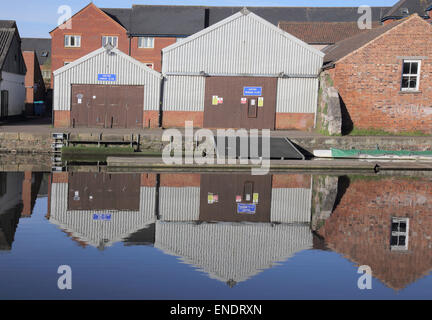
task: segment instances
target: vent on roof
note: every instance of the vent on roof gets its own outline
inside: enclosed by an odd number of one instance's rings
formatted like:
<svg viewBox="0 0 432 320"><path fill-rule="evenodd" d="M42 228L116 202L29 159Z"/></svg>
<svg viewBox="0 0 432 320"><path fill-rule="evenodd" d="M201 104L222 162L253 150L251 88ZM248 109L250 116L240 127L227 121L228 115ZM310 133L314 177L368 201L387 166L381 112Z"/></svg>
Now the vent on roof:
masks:
<svg viewBox="0 0 432 320"><path fill-rule="evenodd" d="M49 53L50 52L44 51L43 51L41 55L43 57L48 57Z"/></svg>
<svg viewBox="0 0 432 320"><path fill-rule="evenodd" d="M400 10L402 15L409 15L409 9L407 8L401 8Z"/></svg>

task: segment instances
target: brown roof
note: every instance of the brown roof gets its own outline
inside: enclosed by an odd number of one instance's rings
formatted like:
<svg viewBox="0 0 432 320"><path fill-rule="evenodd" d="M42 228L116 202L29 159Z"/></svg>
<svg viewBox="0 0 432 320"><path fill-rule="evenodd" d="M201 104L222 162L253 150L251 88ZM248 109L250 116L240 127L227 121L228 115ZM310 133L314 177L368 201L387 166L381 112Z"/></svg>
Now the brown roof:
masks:
<svg viewBox="0 0 432 320"><path fill-rule="evenodd" d="M278 26L283 30L309 44L332 44L366 31L358 28L357 22L295 22L281 21ZM379 22L373 22L373 28L380 26Z"/></svg>
<svg viewBox="0 0 432 320"><path fill-rule="evenodd" d="M420 18L416 13L408 18L403 19L392 22L380 27L369 30L369 31L360 33L352 37L343 40L336 43L330 47L325 49L326 56L324 58L324 62L325 64L333 62L336 62L347 55L356 50L362 47L373 40L377 38L388 31L414 17Z"/></svg>

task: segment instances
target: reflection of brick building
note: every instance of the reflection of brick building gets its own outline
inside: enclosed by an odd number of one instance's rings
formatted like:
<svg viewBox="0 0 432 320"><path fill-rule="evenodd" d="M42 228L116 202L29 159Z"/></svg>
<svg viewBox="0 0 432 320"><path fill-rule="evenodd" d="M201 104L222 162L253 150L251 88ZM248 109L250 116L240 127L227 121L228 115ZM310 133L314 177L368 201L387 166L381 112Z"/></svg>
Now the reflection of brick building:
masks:
<svg viewBox="0 0 432 320"><path fill-rule="evenodd" d="M432 179L418 179L395 177L390 177L379 179L351 180L350 184L337 207L318 233L324 237L329 248L344 255L348 259L360 265L370 265L373 275L386 285L396 290L402 289L423 276L427 275L432 268ZM392 225L392 218L407 218L409 224L407 242L407 250L392 250L391 245Z"/></svg>

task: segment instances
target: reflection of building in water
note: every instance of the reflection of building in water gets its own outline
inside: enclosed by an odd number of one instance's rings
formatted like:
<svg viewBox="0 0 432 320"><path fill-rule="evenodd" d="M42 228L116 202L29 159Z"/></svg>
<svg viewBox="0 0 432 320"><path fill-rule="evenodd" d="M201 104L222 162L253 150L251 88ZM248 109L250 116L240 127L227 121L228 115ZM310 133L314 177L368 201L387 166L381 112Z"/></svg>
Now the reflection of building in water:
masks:
<svg viewBox="0 0 432 320"><path fill-rule="evenodd" d="M32 213L36 200L41 182L43 178L43 173L32 173L30 170L25 172L0 172L0 250L10 250L12 245L20 217L30 217Z"/></svg>
<svg viewBox="0 0 432 320"><path fill-rule="evenodd" d="M312 236L310 229L311 177L304 175L278 175L258 176L223 174L194 175L167 174L160 177L160 219L156 224L156 238L155 245L166 253L180 257L185 262L195 266L212 277L232 286L251 277L281 261L285 261L295 253L312 248ZM253 213L239 213L238 204L246 205ZM207 223L214 220L220 223Z"/></svg>
<svg viewBox="0 0 432 320"><path fill-rule="evenodd" d="M11 250L22 209L22 189L23 173L13 173L1 172L0 175L0 250Z"/></svg>
<svg viewBox="0 0 432 320"><path fill-rule="evenodd" d="M338 178L349 182L339 183L339 192L341 196L335 208L318 232L325 240L329 248L340 253L357 264L370 266L374 277L378 278L389 287L399 290L429 273L432 268L432 179L421 178L417 179L400 177L382 177L375 179L352 178L350 182L346 176Z"/></svg>
<svg viewBox="0 0 432 320"><path fill-rule="evenodd" d="M155 175L139 174L73 173L54 173L51 185L50 206L48 217L52 223L56 224L75 240L84 246L88 244L101 249L116 242L124 241L128 244L133 244L133 239L137 239L138 242L145 243L154 238L154 223L156 219L155 212L155 180Z"/></svg>
<svg viewBox="0 0 432 320"><path fill-rule="evenodd" d="M312 235L309 228L311 200L311 175L279 175L257 176L226 174L208 175L192 174L117 174L95 173L53 173L48 218L83 246L90 245L102 248L118 241L123 241L125 245L153 244L167 253L177 256L230 285L243 281L278 262L286 260L295 253L312 247Z"/></svg>

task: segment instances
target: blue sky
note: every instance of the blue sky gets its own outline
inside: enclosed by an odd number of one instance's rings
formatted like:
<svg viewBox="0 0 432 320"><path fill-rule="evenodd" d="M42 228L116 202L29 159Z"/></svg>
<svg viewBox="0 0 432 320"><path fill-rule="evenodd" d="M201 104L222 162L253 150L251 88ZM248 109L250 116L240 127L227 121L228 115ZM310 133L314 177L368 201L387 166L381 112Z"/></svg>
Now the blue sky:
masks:
<svg viewBox="0 0 432 320"><path fill-rule="evenodd" d="M60 15L56 12L61 5L70 5L74 14L89 3L89 0L76 0L72 1L58 0L31 1L29 0L14 0L10 1L2 0L2 8L0 12L0 19L17 21L20 33L22 37L44 37L49 38L49 31L53 29L57 25L57 21ZM145 1L135 0L95 0L94 3L99 7L123 7L127 8L134 4L155 4L184 5L243 6L346 6L358 6L362 5L381 6L392 6L397 0L308 0L299 1L293 0L271 0L267 1L259 0L177 0L149 0Z"/></svg>

